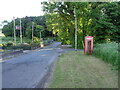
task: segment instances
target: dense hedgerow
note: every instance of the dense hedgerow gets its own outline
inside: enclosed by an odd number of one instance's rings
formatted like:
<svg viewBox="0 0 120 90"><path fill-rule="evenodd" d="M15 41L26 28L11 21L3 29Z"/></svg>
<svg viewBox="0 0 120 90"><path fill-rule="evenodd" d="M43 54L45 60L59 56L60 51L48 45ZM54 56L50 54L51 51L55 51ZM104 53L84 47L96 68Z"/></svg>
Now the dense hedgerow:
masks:
<svg viewBox="0 0 120 90"><path fill-rule="evenodd" d="M96 44L94 48L94 55L101 58L103 60L113 65L118 67L119 64L118 59L118 43L112 42L108 43L98 44Z"/></svg>

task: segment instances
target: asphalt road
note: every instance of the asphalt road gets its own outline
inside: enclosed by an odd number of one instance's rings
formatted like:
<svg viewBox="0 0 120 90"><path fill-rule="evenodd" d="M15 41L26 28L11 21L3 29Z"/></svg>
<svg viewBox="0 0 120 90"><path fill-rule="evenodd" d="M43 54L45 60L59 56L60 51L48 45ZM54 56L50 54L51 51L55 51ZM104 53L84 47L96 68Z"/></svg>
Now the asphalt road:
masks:
<svg viewBox="0 0 120 90"><path fill-rule="evenodd" d="M5 61L6 62L2 62L2 88L35 88L38 83L40 83L40 82L47 72L49 68L49 67L56 59L56 58L63 50L57 47L57 46L61 44L58 42L54 42L53 44L49 46L42 49L35 50L30 52L26 54L21 55Z"/></svg>

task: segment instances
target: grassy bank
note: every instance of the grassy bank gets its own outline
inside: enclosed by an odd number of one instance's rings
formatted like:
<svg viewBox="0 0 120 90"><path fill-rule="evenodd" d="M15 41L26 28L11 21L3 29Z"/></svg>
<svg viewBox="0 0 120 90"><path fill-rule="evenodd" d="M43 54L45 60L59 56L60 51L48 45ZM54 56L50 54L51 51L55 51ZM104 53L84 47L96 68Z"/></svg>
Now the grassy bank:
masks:
<svg viewBox="0 0 120 90"><path fill-rule="evenodd" d="M98 57L105 61L106 62L107 62L113 65L114 65L117 69L119 64L118 63L118 43L112 42L111 43L107 43L99 44L95 45L94 49L94 53L93 54Z"/></svg>
<svg viewBox="0 0 120 90"><path fill-rule="evenodd" d="M57 61L55 65L55 69L53 73L52 79L49 85L49 88L117 88L118 86L118 75L117 71L111 70L111 65L109 65L103 61L98 59L93 56L89 55L84 55L83 51L71 51L66 53L65 53L60 56Z"/></svg>
<svg viewBox="0 0 120 90"><path fill-rule="evenodd" d="M2 43L8 43L9 41L14 42L14 38L12 37L2 37ZM23 39L23 43L29 43L33 40L29 39L28 39L24 37ZM20 38L18 36L16 39L17 44L18 43L20 43Z"/></svg>

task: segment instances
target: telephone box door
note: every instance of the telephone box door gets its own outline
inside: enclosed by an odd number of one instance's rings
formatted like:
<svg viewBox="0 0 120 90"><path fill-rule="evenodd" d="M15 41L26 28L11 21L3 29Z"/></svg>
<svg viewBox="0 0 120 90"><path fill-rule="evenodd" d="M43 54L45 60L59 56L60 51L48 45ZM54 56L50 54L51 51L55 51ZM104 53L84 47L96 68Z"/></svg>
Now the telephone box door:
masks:
<svg viewBox="0 0 120 90"><path fill-rule="evenodd" d="M92 54L93 50L93 37L91 36L87 36L85 37L84 46L84 53L87 54Z"/></svg>

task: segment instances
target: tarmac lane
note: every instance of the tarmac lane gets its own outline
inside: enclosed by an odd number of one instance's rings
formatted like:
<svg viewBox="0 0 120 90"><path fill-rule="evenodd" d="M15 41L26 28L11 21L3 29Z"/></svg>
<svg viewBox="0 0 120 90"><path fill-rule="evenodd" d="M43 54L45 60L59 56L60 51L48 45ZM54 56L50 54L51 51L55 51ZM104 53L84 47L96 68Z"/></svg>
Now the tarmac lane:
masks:
<svg viewBox="0 0 120 90"><path fill-rule="evenodd" d="M42 49L35 50L30 52L29 53L18 56L5 61L6 62L1 62L2 64L2 88L35 88L38 83L40 83L40 82L42 79L46 74L51 64L55 61L57 56L58 56L60 51L61 51L61 49L57 47L60 45L60 42L54 42L53 44L49 46Z"/></svg>

